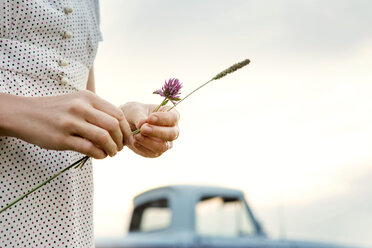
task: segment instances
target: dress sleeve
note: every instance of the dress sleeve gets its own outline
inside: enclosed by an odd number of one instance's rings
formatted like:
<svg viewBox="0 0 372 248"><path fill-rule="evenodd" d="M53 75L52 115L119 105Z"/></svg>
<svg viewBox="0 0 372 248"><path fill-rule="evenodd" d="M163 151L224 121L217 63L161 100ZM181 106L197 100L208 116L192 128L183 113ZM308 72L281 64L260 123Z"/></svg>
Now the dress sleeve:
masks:
<svg viewBox="0 0 372 248"><path fill-rule="evenodd" d="M100 9L99 0L94 0L94 8L96 19L97 25L97 29L99 40L99 41L103 41L102 32L101 34L100 25Z"/></svg>

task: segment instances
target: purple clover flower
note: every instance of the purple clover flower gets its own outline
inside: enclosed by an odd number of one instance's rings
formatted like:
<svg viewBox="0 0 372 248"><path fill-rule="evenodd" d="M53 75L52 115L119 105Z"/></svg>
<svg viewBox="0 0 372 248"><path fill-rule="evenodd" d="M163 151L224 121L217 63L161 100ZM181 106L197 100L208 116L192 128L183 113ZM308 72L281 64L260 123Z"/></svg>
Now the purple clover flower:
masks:
<svg viewBox="0 0 372 248"><path fill-rule="evenodd" d="M180 91L182 87L182 83L179 82L179 79L175 78L172 78L167 81L165 81L165 83L162 89L157 90L154 92L152 93L157 94L158 94L168 99L173 102L181 100L180 97L181 91Z"/></svg>

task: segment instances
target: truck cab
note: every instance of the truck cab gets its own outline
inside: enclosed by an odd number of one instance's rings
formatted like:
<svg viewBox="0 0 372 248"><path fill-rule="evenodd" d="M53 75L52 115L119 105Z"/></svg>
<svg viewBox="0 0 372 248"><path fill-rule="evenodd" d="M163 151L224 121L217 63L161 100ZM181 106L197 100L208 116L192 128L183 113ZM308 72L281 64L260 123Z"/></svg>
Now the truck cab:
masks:
<svg viewBox="0 0 372 248"><path fill-rule="evenodd" d="M269 248L296 247L300 248L341 247L328 244L271 239L265 233L249 207L242 191L238 190L218 187L182 185L171 185L173 186L160 187L141 193L134 198L134 206L127 236L122 238L114 238L100 239L96 241L96 248L142 248L146 247L159 248L176 247L181 248L218 248L239 248L262 247Z"/></svg>

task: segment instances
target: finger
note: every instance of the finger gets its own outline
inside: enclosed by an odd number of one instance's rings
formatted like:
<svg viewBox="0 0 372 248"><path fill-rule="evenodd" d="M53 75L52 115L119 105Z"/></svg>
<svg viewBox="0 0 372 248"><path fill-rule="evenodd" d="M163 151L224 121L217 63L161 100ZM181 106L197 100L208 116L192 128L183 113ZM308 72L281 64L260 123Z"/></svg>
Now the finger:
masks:
<svg viewBox="0 0 372 248"><path fill-rule="evenodd" d="M142 145L142 144L135 142L134 145L136 150L135 152L140 155L144 157L153 158L158 157L162 154L160 153L155 153Z"/></svg>
<svg viewBox="0 0 372 248"><path fill-rule="evenodd" d="M120 128L119 121L115 118L101 111L95 109L91 109L87 114L86 116L86 120L90 123L94 125L98 126L108 131L113 139L117 146L118 151L121 151L123 148L123 135Z"/></svg>
<svg viewBox="0 0 372 248"><path fill-rule="evenodd" d="M120 128L123 136L123 140L122 141L123 145L129 145L133 144L134 140L130 126L125 117L124 119L119 122Z"/></svg>
<svg viewBox="0 0 372 248"><path fill-rule="evenodd" d="M152 125L145 123L141 128L141 134L145 136L154 137L158 138L164 141L171 141L175 140L178 136L179 131L178 126L170 127L158 126Z"/></svg>
<svg viewBox="0 0 372 248"><path fill-rule="evenodd" d="M168 148L166 142L156 138L146 137L140 134L139 134L134 137L135 140L135 144L139 144L149 150L154 153L161 154L165 152Z"/></svg>
<svg viewBox="0 0 372 248"><path fill-rule="evenodd" d="M121 120L124 118L124 115L122 111L117 107L105 100L94 94L92 101L92 106L97 109L106 113L114 117L120 121Z"/></svg>
<svg viewBox="0 0 372 248"><path fill-rule="evenodd" d="M132 130L134 130L140 128L148 119L148 110L141 104L135 102L131 102L125 104L120 107L124 114L130 125Z"/></svg>
<svg viewBox="0 0 372 248"><path fill-rule="evenodd" d="M105 151L105 153L112 157L112 156L116 155L117 151L117 146L116 144L109 133L109 132L97 126L87 123L84 124L79 126L78 129L75 134L82 137L87 139L92 142L92 143Z"/></svg>
<svg viewBox="0 0 372 248"><path fill-rule="evenodd" d="M148 123L153 125L164 126L174 126L178 124L179 118L179 113L176 111L172 111L168 112L156 112L151 114L148 119Z"/></svg>
<svg viewBox="0 0 372 248"><path fill-rule="evenodd" d="M166 142L167 150L171 149L173 146L173 142L172 141L168 142L170 141Z"/></svg>
<svg viewBox="0 0 372 248"><path fill-rule="evenodd" d="M67 145L73 150L81 153L93 158L98 159L102 159L108 156L107 155L102 149L101 149L96 146L91 142L88 140L84 138L76 136L69 136L66 141Z"/></svg>

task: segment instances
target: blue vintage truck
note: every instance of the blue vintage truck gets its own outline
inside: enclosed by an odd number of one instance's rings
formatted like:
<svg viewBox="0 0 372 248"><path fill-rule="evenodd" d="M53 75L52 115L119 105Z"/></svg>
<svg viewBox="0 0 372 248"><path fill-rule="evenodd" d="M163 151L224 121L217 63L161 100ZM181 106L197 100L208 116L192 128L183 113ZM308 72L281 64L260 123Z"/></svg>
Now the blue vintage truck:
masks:
<svg viewBox="0 0 372 248"><path fill-rule="evenodd" d="M275 240L268 237L254 216L245 199L242 191L217 187L180 185L175 185L152 189L140 194L134 198L134 205L128 235L121 238L105 238L96 240L96 248L216 248L321 248L340 248L345 246L311 242L283 240Z"/></svg>

